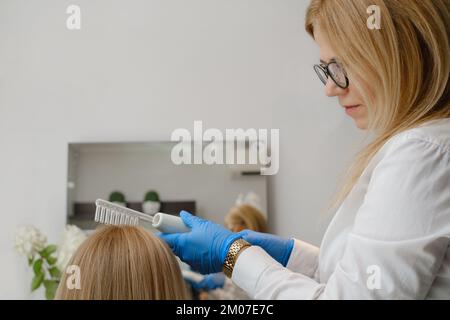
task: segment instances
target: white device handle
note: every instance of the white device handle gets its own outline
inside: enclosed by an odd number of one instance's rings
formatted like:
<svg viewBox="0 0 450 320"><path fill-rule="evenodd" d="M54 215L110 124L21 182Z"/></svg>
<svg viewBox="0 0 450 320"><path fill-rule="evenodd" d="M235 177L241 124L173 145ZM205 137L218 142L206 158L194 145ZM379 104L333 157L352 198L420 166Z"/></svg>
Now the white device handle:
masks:
<svg viewBox="0 0 450 320"><path fill-rule="evenodd" d="M180 217L159 212L153 216L152 226L157 229L164 233L180 233L189 232L192 230L186 226Z"/></svg>

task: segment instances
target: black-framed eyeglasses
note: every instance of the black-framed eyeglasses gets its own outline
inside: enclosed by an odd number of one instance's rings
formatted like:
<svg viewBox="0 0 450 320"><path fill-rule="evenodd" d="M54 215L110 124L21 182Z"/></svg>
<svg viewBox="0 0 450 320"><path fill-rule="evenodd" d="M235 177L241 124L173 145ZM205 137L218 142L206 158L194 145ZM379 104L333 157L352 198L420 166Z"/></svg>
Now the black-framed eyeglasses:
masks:
<svg viewBox="0 0 450 320"><path fill-rule="evenodd" d="M314 69L322 83L326 86L329 76L333 80L338 87L345 89L349 87L349 80L347 77L345 70L341 64L336 61L332 60L332 61L326 64L322 64L314 65Z"/></svg>

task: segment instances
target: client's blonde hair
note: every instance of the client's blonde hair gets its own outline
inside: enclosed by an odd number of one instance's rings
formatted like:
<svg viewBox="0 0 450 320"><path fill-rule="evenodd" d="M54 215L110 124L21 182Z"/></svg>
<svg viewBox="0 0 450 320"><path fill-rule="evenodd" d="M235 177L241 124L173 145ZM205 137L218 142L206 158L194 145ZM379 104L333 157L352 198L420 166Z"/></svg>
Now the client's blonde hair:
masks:
<svg viewBox="0 0 450 320"><path fill-rule="evenodd" d="M103 226L82 243L72 258L69 264L78 266L81 274L81 289L69 289L66 283L68 276L64 271L56 295L56 299L93 299L97 300L160 299L187 299L188 297L180 269L175 257L167 245L157 237L148 232L143 228L127 226Z"/></svg>
<svg viewBox="0 0 450 320"><path fill-rule="evenodd" d="M249 229L258 232L267 232L267 225L266 220L262 213L257 209L252 206L243 204L232 208L226 216L225 221L226 226L230 229L237 227L242 227L242 229Z"/></svg>

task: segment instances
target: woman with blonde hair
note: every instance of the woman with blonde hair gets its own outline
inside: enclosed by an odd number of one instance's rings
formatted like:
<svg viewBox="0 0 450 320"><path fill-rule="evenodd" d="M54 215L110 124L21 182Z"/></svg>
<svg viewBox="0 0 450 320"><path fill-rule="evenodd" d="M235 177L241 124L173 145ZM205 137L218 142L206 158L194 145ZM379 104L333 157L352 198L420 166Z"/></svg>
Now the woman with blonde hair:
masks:
<svg viewBox="0 0 450 320"><path fill-rule="evenodd" d="M78 267L80 279L78 288L74 277L77 273L70 274L63 273L56 295L56 299L107 300L161 300L188 299L187 293L178 262L168 246L160 239L142 228L127 226L103 226L82 243L72 258L69 265Z"/></svg>
<svg viewBox="0 0 450 320"><path fill-rule="evenodd" d="M266 220L264 216L259 210L252 206L247 204L243 204L238 206L233 207L227 214L225 218L225 226L230 230L234 232L238 232L247 229L252 230L258 232L267 232L267 224Z"/></svg>
<svg viewBox="0 0 450 320"><path fill-rule="evenodd" d="M357 127L371 133L373 139L357 156L336 199L337 211L326 232L320 248L299 240L249 232L235 234L210 222L183 213L182 218L193 230L187 234L162 235L182 260L197 265L201 272L214 272L223 268L232 281L254 298L270 299L450 299L450 47L450 0L312 0L306 14L306 29L320 48L320 63L313 68L325 86L325 94L330 97L336 97L346 114L353 119Z"/></svg>

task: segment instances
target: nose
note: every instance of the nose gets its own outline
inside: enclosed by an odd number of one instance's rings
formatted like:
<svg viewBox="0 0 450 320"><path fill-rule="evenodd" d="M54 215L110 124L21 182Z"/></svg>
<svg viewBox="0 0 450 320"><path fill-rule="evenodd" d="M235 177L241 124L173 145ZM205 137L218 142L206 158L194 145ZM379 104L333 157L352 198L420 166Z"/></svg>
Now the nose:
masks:
<svg viewBox="0 0 450 320"><path fill-rule="evenodd" d="M330 78L329 77L325 86L325 94L329 97L333 97L338 96L344 94L344 93L346 89L343 89L337 86L335 82Z"/></svg>

